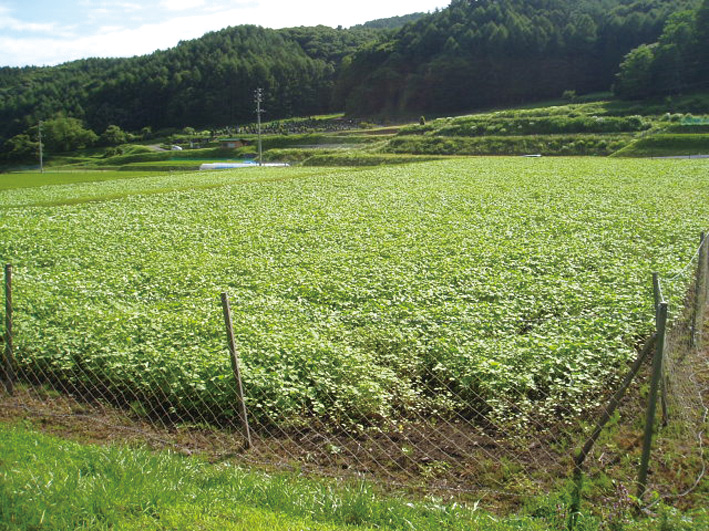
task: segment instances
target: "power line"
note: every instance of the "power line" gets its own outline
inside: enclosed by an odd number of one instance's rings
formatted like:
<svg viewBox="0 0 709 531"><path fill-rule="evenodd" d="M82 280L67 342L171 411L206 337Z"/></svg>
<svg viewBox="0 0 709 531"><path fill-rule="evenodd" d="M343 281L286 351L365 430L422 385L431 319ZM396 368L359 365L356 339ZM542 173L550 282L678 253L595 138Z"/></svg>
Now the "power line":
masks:
<svg viewBox="0 0 709 531"><path fill-rule="evenodd" d="M39 131L38 135L39 143L39 153L40 169L40 173L44 174L43 173L43 153L42 132L42 121L39 121Z"/></svg>
<svg viewBox="0 0 709 531"><path fill-rule="evenodd" d="M257 115L258 135L258 156L259 166L262 166L262 150L261 127L261 114L265 111L261 108L261 104L263 101L263 88L257 88L255 92L255 101L257 105L257 109L256 111Z"/></svg>

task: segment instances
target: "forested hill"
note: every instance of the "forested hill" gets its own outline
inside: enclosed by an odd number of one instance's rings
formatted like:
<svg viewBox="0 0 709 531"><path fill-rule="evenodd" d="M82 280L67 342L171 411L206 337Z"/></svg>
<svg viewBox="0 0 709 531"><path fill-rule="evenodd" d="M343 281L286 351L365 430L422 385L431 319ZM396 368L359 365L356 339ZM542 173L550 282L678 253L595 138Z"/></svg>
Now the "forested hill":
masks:
<svg viewBox="0 0 709 531"><path fill-rule="evenodd" d="M352 26L353 29L365 28L374 29L397 29L409 23L417 20L427 15L425 13L419 12L406 15L398 16L370 21L360 25Z"/></svg>
<svg viewBox="0 0 709 531"><path fill-rule="evenodd" d="M427 15L415 14L402 28L390 29L410 19L406 17L345 29L320 26L272 30L254 26L230 27L146 56L123 59L85 59L54 67L0 68L0 151L9 151L7 140L19 134L27 144L38 122L60 116L77 118L99 135L111 125L130 130L234 125L255 120L253 94L255 87L263 87L267 118L274 119L343 110L357 116L420 112L429 114L462 112L485 106L511 104L561 96L566 89L582 93L610 88L626 54L640 45L657 42L672 14L708 4L709 0L454 0L448 8ZM658 50L668 50L668 40ZM665 41L680 34L675 30Z"/></svg>
<svg viewBox="0 0 709 531"><path fill-rule="evenodd" d="M99 134L111 123L127 130L137 130L147 126L154 128L237 124L254 120L254 89L264 87L269 118L321 113L331 109L332 91L343 57L352 54L364 44L384 36L387 31L364 28L344 30L324 26L275 30L252 26L238 26L207 34L199 39L183 42L171 49L144 56L125 59L91 59L76 61L54 67L0 68L0 143L42 120L61 114L81 119L89 127Z"/></svg>
<svg viewBox="0 0 709 531"><path fill-rule="evenodd" d="M699 0L454 0L448 8L404 27L389 41L360 51L344 71L338 90L338 104L352 114L362 114L410 112L449 113L487 106L513 104L560 96L565 89L583 93L610 89L623 56L641 44L656 42L667 19L672 13L698 6Z"/></svg>

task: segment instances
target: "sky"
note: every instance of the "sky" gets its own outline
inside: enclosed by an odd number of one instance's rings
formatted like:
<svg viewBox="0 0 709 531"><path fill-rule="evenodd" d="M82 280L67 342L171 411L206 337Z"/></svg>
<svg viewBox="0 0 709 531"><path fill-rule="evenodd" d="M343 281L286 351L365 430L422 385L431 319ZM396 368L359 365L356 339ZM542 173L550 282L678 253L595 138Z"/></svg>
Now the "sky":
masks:
<svg viewBox="0 0 709 531"><path fill-rule="evenodd" d="M179 41L197 38L208 32L243 24L253 24L273 28L322 25L349 27L366 21L418 12L428 12L447 7L451 0L359 0L342 2L335 0L122 0L115 1L94 0L0 0L0 66L54 65L73 60L91 57L127 57L146 54L175 46Z"/></svg>

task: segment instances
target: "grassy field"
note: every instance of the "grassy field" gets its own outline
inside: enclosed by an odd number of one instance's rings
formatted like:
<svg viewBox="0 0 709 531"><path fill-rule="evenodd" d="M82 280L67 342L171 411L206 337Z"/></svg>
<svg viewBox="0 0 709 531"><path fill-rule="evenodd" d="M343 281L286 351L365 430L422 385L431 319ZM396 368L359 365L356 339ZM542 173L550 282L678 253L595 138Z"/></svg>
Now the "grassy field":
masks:
<svg viewBox="0 0 709 531"><path fill-rule="evenodd" d="M243 361L248 407L257 420L285 425L302 424L315 416L339 425L368 424L415 415L478 411L496 422L525 427L532 417L551 420L574 416L595 404L602 390L613 383L652 325L650 272L659 271L669 277L690 258L709 214L709 180L706 161L649 161L490 158L442 161L373 169L282 168L152 177L2 191L0 195L0 260L15 264L18 361L27 370L86 386L108 387L130 401L161 395L164 407L187 413L207 406L228 416L234 399L224 342L219 292L232 293L236 338ZM666 286L673 302L679 302L686 280L681 274Z"/></svg>
<svg viewBox="0 0 709 531"><path fill-rule="evenodd" d="M659 157L680 156L709 155L709 134L658 134L639 139L614 154L614 156L627 157Z"/></svg>
<svg viewBox="0 0 709 531"><path fill-rule="evenodd" d="M296 178L298 174L285 173L276 169L272 169L266 172L253 172L253 168L240 168L233 171L211 171L182 173L176 176L169 173L149 172L111 171L61 172L49 175L46 179L37 173L19 173L7 174L0 177L5 178L6 188L0 191L0 208L25 206L30 207L67 205L149 195L192 190L203 190L230 185L286 180ZM22 193L21 189L33 188L32 192Z"/></svg>
<svg viewBox="0 0 709 531"><path fill-rule="evenodd" d="M4 174L0 174L0 191L63 185L89 183L145 177L145 171L112 171L96 170L78 171L74 170L72 171L49 171L42 173L38 171L29 171Z"/></svg>
<svg viewBox="0 0 709 531"><path fill-rule="evenodd" d="M211 465L198 458L115 446L87 446L39 434L23 427L0 424L0 528L4 530L130 530L199 529L297 531L374 530L462 531L565 530L564 496L551 494L541 499L529 499L517 515L497 516L478 509L477 504L463 505L433 498L425 501L410 501L405 498L385 495L362 482L313 481L295 474L268 474L251 471L226 463ZM678 531L706 529L709 524L707 509L681 514L660 506L653 518L636 521L628 505L600 510L605 516L582 515L576 531L673 529Z"/></svg>

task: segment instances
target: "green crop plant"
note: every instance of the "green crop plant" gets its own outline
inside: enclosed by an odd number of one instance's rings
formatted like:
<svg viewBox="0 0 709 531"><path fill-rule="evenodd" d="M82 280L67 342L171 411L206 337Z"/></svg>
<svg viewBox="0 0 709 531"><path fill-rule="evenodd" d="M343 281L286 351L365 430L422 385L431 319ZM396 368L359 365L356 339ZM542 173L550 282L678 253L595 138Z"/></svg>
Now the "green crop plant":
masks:
<svg viewBox="0 0 709 531"><path fill-rule="evenodd" d="M374 168L259 168L0 191L0 260L15 265L16 357L24 374L44 374L82 389L108 391L128 405L141 400L184 415L209 409L214 417L233 415L235 398L218 294L229 291L249 413L258 421L286 426L306 424L315 416L335 425L370 425L427 413L481 415L507 426L534 429L530 419L558 421L598 406L605 391L617 381L638 342L653 329L651 271L667 274L667 298L679 306L688 277L675 275L692 256L709 214L709 180L706 161L486 158L439 161Z"/></svg>

